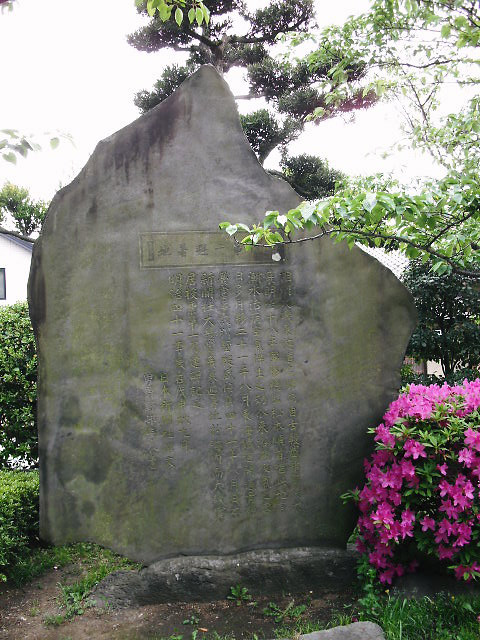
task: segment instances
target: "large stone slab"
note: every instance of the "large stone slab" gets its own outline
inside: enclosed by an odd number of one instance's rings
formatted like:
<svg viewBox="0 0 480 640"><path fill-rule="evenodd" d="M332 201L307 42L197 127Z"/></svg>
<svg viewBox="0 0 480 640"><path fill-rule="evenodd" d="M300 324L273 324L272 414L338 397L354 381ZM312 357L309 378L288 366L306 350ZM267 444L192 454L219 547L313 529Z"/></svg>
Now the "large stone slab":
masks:
<svg viewBox="0 0 480 640"><path fill-rule="evenodd" d="M272 595L286 593L304 593L313 589L322 592L350 588L355 579L355 568L358 554L350 550L310 547L304 548L259 550L223 556L186 556L161 560L137 571L119 571L109 575L97 585L90 599L98 606L119 607L141 606L158 603L181 601L205 601L225 599L233 585L241 585L255 595Z"/></svg>
<svg viewBox="0 0 480 640"><path fill-rule="evenodd" d="M370 447L365 429L376 424L398 388L400 367L415 315L409 295L390 271L360 250L333 245L329 240L288 247L284 260L276 264L267 250L241 254L216 228L222 219L256 221L268 209L288 210L301 200L287 184L263 172L243 135L232 95L223 80L212 67L203 67L164 103L98 145L90 160L76 179L56 195L49 210L41 238L35 244L28 297L39 353L39 428L41 491L40 513L42 538L55 543L90 539L146 564L177 555L229 554L254 549L315 546L344 546L353 525L353 511L343 506L339 496L362 478L362 459Z"/></svg>

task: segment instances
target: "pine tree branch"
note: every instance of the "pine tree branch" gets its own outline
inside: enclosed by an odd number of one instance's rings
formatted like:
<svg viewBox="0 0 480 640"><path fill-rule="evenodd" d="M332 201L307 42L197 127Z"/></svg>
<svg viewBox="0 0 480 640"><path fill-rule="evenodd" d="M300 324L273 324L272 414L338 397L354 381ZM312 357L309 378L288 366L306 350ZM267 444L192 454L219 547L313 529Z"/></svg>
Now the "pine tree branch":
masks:
<svg viewBox="0 0 480 640"><path fill-rule="evenodd" d="M220 45L219 43L212 40L208 38L204 35L196 32L188 28L185 28L185 33L189 35L193 39L195 39L207 46L210 50L217 49ZM188 48L183 50L189 50Z"/></svg>

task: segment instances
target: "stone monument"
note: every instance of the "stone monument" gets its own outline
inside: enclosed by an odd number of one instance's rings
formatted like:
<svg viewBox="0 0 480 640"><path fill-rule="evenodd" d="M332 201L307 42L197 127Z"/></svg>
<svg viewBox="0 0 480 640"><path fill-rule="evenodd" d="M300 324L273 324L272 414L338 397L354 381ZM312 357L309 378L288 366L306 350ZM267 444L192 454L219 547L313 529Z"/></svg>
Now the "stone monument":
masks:
<svg viewBox="0 0 480 640"><path fill-rule="evenodd" d="M29 285L29 301L39 356L38 409L41 487L41 536L52 543L91 540L146 564L178 556L221 556L255 550L307 547L343 549L353 526L352 510L343 506L339 496L362 479L362 460L370 447L366 429L377 424L399 386L399 370L414 321L414 309L408 293L391 272L363 251L333 244L329 239L287 247L281 262L274 262L270 248L243 252L217 227L222 220L257 222L267 210L287 211L301 201L288 184L264 172L242 133L233 96L215 68L205 65L159 106L101 143L77 178L54 197L40 238L35 245Z"/></svg>

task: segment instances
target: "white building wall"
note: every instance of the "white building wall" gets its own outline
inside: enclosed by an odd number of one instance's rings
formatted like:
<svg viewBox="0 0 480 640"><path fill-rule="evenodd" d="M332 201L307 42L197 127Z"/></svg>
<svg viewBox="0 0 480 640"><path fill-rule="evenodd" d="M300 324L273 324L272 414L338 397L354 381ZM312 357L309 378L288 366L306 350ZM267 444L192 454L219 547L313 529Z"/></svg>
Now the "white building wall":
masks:
<svg viewBox="0 0 480 640"><path fill-rule="evenodd" d="M427 364L427 373L430 375L435 375L442 378L444 377L443 370L440 363L432 361L428 361Z"/></svg>
<svg viewBox="0 0 480 640"><path fill-rule="evenodd" d="M5 268L6 292L6 299L0 299L0 305L9 305L19 301L25 301L27 298L27 285L29 274L32 253L27 249L17 244L7 236L0 234L0 269Z"/></svg>

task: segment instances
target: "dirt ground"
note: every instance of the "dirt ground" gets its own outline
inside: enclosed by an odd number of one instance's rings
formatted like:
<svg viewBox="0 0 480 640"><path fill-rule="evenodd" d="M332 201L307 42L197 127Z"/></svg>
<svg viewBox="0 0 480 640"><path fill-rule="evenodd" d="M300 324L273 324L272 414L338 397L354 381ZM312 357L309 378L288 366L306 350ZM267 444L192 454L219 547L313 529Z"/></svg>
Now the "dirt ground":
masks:
<svg viewBox="0 0 480 640"><path fill-rule="evenodd" d="M239 606L229 600L200 603L170 603L117 610L88 608L84 614L55 627L46 625L44 621L46 617L62 614L58 601L60 583L73 582L78 576L69 566L50 572L21 588L0 587L0 640L157 640L174 636L183 636L183 640L210 640L215 633L234 636L236 640L252 638L255 633L260 638L274 638L274 628L279 625L270 617L264 616L263 609L272 601L283 610L293 599L295 605L306 604L307 608L302 616L304 620L328 622L334 613L345 611L345 606L355 601L354 593L314 592L292 596L284 595L255 598L256 606L244 602ZM188 619L195 624L183 624Z"/></svg>

